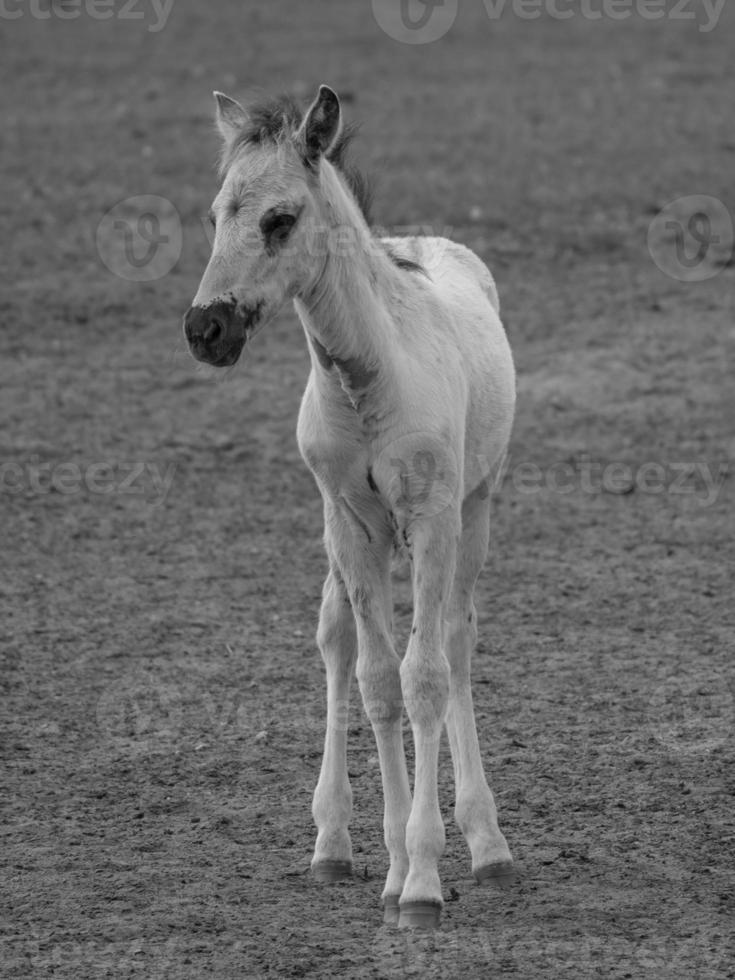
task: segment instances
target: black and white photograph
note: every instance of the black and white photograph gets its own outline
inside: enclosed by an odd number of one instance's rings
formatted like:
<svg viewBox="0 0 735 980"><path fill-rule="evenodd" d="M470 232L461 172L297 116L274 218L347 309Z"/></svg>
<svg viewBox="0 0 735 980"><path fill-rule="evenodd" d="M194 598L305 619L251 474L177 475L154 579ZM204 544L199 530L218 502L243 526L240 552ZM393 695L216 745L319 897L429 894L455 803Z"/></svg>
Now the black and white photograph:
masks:
<svg viewBox="0 0 735 980"><path fill-rule="evenodd" d="M0 318L0 790L0 980L501 980L728 980L735 977L735 8L729 0L0 0Z"/></svg>

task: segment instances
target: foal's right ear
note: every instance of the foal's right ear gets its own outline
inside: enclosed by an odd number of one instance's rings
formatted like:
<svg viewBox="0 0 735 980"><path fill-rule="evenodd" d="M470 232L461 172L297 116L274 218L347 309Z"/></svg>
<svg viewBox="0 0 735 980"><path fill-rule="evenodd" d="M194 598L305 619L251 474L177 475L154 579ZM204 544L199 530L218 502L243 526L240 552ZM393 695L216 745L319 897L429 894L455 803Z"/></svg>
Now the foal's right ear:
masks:
<svg viewBox="0 0 735 980"><path fill-rule="evenodd" d="M232 141L240 132L247 122L247 114L243 107L236 101L220 92L216 91L213 93L216 103L216 124L221 135L226 142Z"/></svg>
<svg viewBox="0 0 735 980"><path fill-rule="evenodd" d="M321 155L328 153L338 138L342 127L341 110L339 100L335 92L326 85L321 85L317 96L308 110L296 135L296 143L306 164L313 165Z"/></svg>

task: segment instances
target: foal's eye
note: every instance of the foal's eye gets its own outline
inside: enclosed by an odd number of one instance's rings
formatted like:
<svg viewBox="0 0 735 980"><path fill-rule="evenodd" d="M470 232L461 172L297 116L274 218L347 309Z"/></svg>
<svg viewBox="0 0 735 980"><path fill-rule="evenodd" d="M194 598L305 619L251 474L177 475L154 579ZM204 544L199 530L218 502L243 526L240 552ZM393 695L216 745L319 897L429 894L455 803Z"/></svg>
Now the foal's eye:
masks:
<svg viewBox="0 0 735 980"><path fill-rule="evenodd" d="M288 236L296 222L296 216L285 212L276 212L270 211L263 216L260 222L260 228L268 244L278 244L284 242Z"/></svg>

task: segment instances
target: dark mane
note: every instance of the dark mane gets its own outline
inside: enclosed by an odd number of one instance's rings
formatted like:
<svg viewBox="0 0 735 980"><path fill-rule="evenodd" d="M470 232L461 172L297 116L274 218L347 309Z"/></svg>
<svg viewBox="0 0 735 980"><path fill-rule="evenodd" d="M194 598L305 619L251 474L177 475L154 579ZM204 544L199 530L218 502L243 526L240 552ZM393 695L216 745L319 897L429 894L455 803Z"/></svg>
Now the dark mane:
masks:
<svg viewBox="0 0 735 980"><path fill-rule="evenodd" d="M221 161L221 170L227 170L239 149L245 146L275 145L293 135L297 130L303 118L303 110L290 95L281 95L249 106L247 123L226 150ZM354 197L368 225L372 223L371 214L372 194L369 180L349 161L348 150L358 128L353 123L344 126L339 138L327 158L338 169Z"/></svg>

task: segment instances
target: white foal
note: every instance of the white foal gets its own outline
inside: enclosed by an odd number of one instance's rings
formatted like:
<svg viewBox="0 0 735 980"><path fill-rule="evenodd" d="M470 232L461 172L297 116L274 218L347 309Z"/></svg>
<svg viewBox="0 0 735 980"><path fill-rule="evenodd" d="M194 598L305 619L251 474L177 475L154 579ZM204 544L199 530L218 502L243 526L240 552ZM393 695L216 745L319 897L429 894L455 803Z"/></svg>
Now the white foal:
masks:
<svg viewBox="0 0 735 980"><path fill-rule="evenodd" d="M374 729L383 780L385 841L391 859L383 895L386 919L407 926L436 926L443 900L437 866L445 840L436 787L441 730L446 726L453 760L456 789L455 816L469 846L476 880L504 882L513 876L512 860L482 767L472 703L469 660L477 638L473 591L488 548L490 486L510 439L516 387L512 357L499 316L496 288L485 265L465 247L437 238L377 239L366 221L364 184L343 160L347 141L337 96L324 85L305 116L286 98L248 109L216 92L218 126L223 137L222 186L211 208L215 234L211 259L183 327L194 357L214 365L233 365L247 340L292 297L308 341L312 364L298 422L298 443L323 495L328 568L317 638L327 671L327 726L323 762L312 808L318 834L311 869L321 879L333 880L351 872L351 794L346 761L346 706L355 669L366 712ZM392 639L391 556L398 549L411 559L415 615L408 648L401 662ZM402 745L402 710L405 704L416 744L413 800Z"/></svg>

